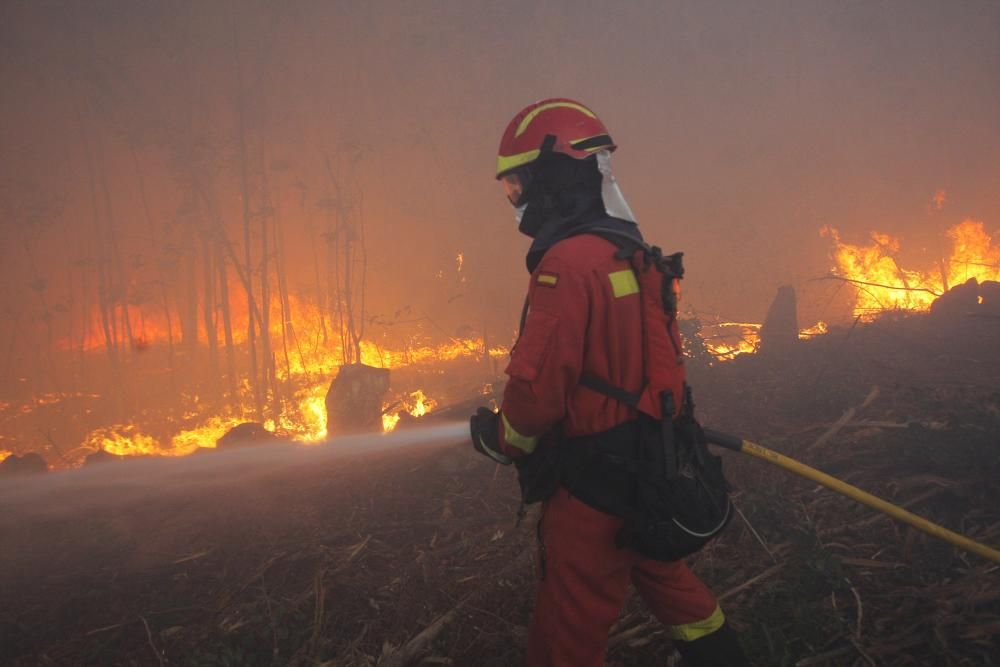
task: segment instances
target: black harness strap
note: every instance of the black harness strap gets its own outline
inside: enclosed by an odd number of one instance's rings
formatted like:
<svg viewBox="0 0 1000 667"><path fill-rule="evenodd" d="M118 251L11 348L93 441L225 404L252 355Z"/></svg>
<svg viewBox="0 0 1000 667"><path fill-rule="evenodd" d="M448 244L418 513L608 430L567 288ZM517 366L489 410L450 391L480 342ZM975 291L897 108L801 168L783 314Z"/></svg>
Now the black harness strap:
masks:
<svg viewBox="0 0 1000 667"><path fill-rule="evenodd" d="M584 374L579 381L580 385L602 394L620 402L633 408L637 408L641 397L642 392L632 393L622 388L613 385L606 381L595 376Z"/></svg>

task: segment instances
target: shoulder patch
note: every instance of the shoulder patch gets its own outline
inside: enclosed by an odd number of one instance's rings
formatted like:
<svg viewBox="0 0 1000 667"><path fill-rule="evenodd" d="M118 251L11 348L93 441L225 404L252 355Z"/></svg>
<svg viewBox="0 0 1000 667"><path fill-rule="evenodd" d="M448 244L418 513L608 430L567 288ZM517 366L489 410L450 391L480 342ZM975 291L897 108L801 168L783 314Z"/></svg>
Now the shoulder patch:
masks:
<svg viewBox="0 0 1000 667"><path fill-rule="evenodd" d="M556 287L559 277L558 273L550 272L539 272L536 278L536 284L547 287Z"/></svg>

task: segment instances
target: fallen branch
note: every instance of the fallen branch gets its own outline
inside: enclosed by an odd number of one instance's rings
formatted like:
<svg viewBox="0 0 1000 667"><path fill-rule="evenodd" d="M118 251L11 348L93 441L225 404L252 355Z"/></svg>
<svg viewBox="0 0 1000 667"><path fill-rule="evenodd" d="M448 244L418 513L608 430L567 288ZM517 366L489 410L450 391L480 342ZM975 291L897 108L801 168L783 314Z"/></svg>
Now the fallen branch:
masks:
<svg viewBox="0 0 1000 667"><path fill-rule="evenodd" d="M819 448L831 439L846 425L854 419L855 414L869 406L878 396L880 392L878 386L873 386L868 395L860 405L848 409L838 420L811 445L805 451L807 454Z"/></svg>
<svg viewBox="0 0 1000 667"><path fill-rule="evenodd" d="M717 597L717 601L722 601L737 594L750 587L756 583L772 576L784 568L785 563L779 563L757 575Z"/></svg>
<svg viewBox="0 0 1000 667"><path fill-rule="evenodd" d="M405 667L415 661L418 656L425 651L447 625L454 620L461 606L460 604L440 616L432 623L408 642L379 662L379 667Z"/></svg>
<svg viewBox="0 0 1000 667"><path fill-rule="evenodd" d="M149 645L156 656L161 667L165 665L164 659L161 653L154 643L149 625L144 617L139 617L143 624L147 637Z"/></svg>

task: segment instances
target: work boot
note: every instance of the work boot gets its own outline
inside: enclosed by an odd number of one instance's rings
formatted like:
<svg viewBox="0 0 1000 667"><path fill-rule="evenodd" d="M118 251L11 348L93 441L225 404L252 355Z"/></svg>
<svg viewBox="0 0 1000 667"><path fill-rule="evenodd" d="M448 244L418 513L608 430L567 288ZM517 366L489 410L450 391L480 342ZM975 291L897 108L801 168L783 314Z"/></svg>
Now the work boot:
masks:
<svg viewBox="0 0 1000 667"><path fill-rule="evenodd" d="M750 665L743 651L736 633L726 621L718 630L692 641L675 640L675 645L689 667L749 667Z"/></svg>

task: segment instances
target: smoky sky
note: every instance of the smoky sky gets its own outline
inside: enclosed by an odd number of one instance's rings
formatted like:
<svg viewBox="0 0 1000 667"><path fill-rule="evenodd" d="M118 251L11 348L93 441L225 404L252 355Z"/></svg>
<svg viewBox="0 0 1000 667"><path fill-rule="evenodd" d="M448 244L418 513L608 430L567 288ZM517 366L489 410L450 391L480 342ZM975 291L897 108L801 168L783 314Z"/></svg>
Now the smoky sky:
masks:
<svg viewBox="0 0 1000 667"><path fill-rule="evenodd" d="M809 315L825 315L827 292L810 281L830 269L828 241L818 235L823 224L840 228L846 240L863 241L872 229L903 237L903 257L916 268L929 268L941 252L947 227L969 217L1000 228L1000 4L993 2L230 2L5 2L0 9L0 140L3 207L3 295L9 311L38 276L46 280L54 300L68 279L60 270L87 252L90 195L80 127L89 127L91 145L99 141L122 243L139 246L149 241L136 183L136 163L143 174L154 228L168 229L183 213L184 187L177 164L193 162L199 150L212 155L207 168L183 172L212 179L221 214L237 239L240 202L232 140L241 99L255 162L271 166L271 183L295 263L291 289L308 294L311 238L304 225L329 186L325 153L363 197L373 308L389 312L405 304L432 313L447 329L469 320L513 329L526 281L523 260L526 244L492 175L499 136L512 115L531 101L564 95L585 102L602 117L619 147L613 159L622 189L648 238L666 249L687 252L686 302L698 311L740 320L761 320L778 284L800 286ZM943 209L928 206L938 190L947 192ZM456 275L456 254L464 254L463 283Z"/></svg>

